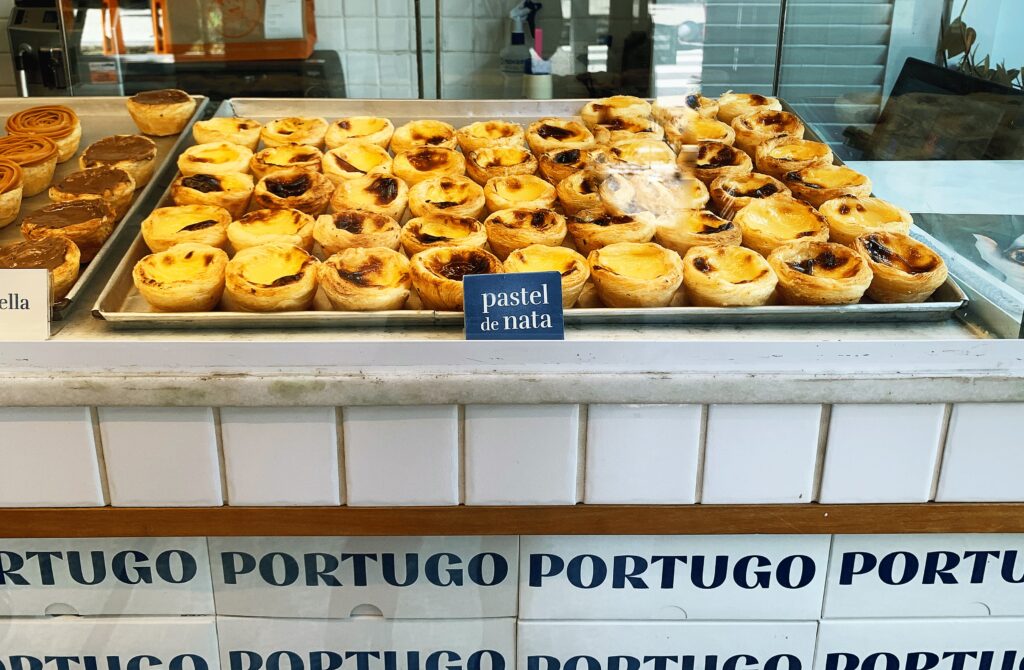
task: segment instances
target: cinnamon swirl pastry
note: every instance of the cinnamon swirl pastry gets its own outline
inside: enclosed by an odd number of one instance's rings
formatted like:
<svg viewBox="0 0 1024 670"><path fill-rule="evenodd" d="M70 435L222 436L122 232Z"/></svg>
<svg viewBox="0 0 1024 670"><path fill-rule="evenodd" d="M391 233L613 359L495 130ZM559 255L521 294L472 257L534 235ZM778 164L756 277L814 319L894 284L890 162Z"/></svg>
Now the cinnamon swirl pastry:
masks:
<svg viewBox="0 0 1024 670"><path fill-rule="evenodd" d="M561 273L562 308L569 308L576 304L590 276L590 270L586 258L574 251L565 247L537 244L513 250L503 263L504 271L512 273L553 271Z"/></svg>
<svg viewBox="0 0 1024 670"><path fill-rule="evenodd" d="M69 239L78 247L82 264L91 261L113 231L115 223L114 213L107 204L99 200L79 200L62 203L51 204L26 215L21 222L21 233L27 240L34 241L56 237Z"/></svg>
<svg viewBox="0 0 1024 670"><path fill-rule="evenodd" d="M866 261L873 277L870 285L866 292L869 298L884 303L918 303L927 300L947 279L948 271L942 258L926 245L903 233L891 232L873 232L856 238L856 249Z"/></svg>
<svg viewBox="0 0 1024 670"><path fill-rule="evenodd" d="M334 185L320 172L310 172L297 167L272 173L259 181L255 186L252 199L255 206L262 208L279 209L291 208L316 216L325 211L334 191Z"/></svg>
<svg viewBox="0 0 1024 670"><path fill-rule="evenodd" d="M127 109L141 132L148 135L161 136L175 135L182 132L195 111L197 105L196 100L184 91L177 89L163 89L141 92L128 99L126 103Z"/></svg>
<svg viewBox="0 0 1024 670"><path fill-rule="evenodd" d="M606 149L600 146L590 149L569 149L552 151L542 154L539 158L539 166L541 175L551 183L556 185L564 179L581 170L588 168L602 174L607 171L603 169L609 160Z"/></svg>
<svg viewBox="0 0 1024 670"><path fill-rule="evenodd" d="M20 166L15 162L5 159L0 159L0 228L7 226L16 219L20 211L23 192L23 173Z"/></svg>
<svg viewBox="0 0 1024 670"><path fill-rule="evenodd" d="M52 300L56 302L64 298L78 279L81 261L79 249L71 240L63 237L47 237L32 241L18 242L0 247L0 269L48 269L51 279Z"/></svg>
<svg viewBox="0 0 1024 670"><path fill-rule="evenodd" d="M533 209L550 207L554 204L556 197L556 192L554 187L546 181L533 175L518 175L509 177L499 177L489 180L483 190L488 210L492 212L504 209L519 208Z"/></svg>
<svg viewBox="0 0 1024 670"><path fill-rule="evenodd" d="M369 116L353 116L339 119L331 123L326 133L325 140L327 147L332 150L344 144L354 141L366 142L387 149L395 129L391 121L385 118Z"/></svg>
<svg viewBox="0 0 1024 670"><path fill-rule="evenodd" d="M113 209L116 220L120 220L128 210L134 197L135 181L128 172L119 168L101 166L71 173L58 183L51 187L48 192L49 199L53 202L63 202L94 199L104 201Z"/></svg>
<svg viewBox="0 0 1024 670"><path fill-rule="evenodd" d="M598 144L611 144L622 141L637 139L648 139L660 141L664 138L664 129L651 119L644 117L619 117L589 126Z"/></svg>
<svg viewBox="0 0 1024 670"><path fill-rule="evenodd" d="M409 190L409 206L414 215L422 217L431 214L444 214L474 218L479 218L483 211L486 203L483 189L469 178L457 176L452 176L424 180Z"/></svg>
<svg viewBox="0 0 1024 670"><path fill-rule="evenodd" d="M58 158L57 145L48 137L28 135L10 135L0 138L0 158L8 160L19 165L22 171L23 193L24 197L31 197L46 190L51 185Z"/></svg>
<svg viewBox="0 0 1024 670"><path fill-rule="evenodd" d="M178 244L189 242L211 246L224 249L227 245L227 228L231 220L231 215L225 210L219 207L204 205L187 205L157 208L142 222L141 227L143 238L151 251L158 252L166 250Z"/></svg>
<svg viewBox="0 0 1024 670"><path fill-rule="evenodd" d="M439 214L411 218L401 230L400 239L403 248L410 257L426 249L434 247L483 247L487 242L487 234L483 225L474 218Z"/></svg>
<svg viewBox="0 0 1024 670"><path fill-rule="evenodd" d="M794 137L800 139L804 134L804 126L798 117L786 111L760 110L733 119L731 124L736 134L735 145L753 158L757 146L771 139L781 136Z"/></svg>
<svg viewBox="0 0 1024 670"><path fill-rule="evenodd" d="M427 147L415 148L395 156L393 164L393 173L412 187L416 184L427 179L449 176L461 176L465 174L466 163L462 153L441 147Z"/></svg>
<svg viewBox="0 0 1024 670"><path fill-rule="evenodd" d="M523 128L518 124L505 121L491 120L472 123L460 128L457 132L457 140L463 152L467 154L472 151L486 147L501 146L511 146L518 147L524 145L525 135Z"/></svg>
<svg viewBox="0 0 1024 670"><path fill-rule="evenodd" d="M228 261L227 254L221 249L198 243L182 243L160 252L143 257L134 267L132 275L134 284L141 295L156 310L170 312L203 312L213 310L221 300L225 285L225 274Z"/></svg>
<svg viewBox="0 0 1024 670"><path fill-rule="evenodd" d="M742 232L737 225L706 210L683 210L675 214L659 218L654 237L657 243L682 255L694 246L738 246L742 240Z"/></svg>
<svg viewBox="0 0 1024 670"><path fill-rule="evenodd" d="M729 176L723 176L715 179L710 186L710 196L719 214L727 218L732 218L739 211L756 200L782 195L791 195L790 191L781 181L770 176L757 173L750 173L745 175Z"/></svg>
<svg viewBox="0 0 1024 670"><path fill-rule="evenodd" d="M345 180L339 183L331 200L332 211L338 212L349 209L355 209L381 213L400 222L405 212L409 199L409 190L404 181L388 174L370 173L361 177Z"/></svg>
<svg viewBox="0 0 1024 670"><path fill-rule="evenodd" d="M417 120L405 124L395 130L390 143L391 150L396 156L401 153L422 146L440 147L454 150L458 146L455 128L447 123L435 120Z"/></svg>
<svg viewBox="0 0 1024 670"><path fill-rule="evenodd" d="M707 185L719 177L726 176L740 176L752 173L753 166L751 159L746 153L724 143L715 141L702 141L697 146L696 161L694 165L695 176ZM686 166L682 164L685 158L685 154L680 154L679 160L681 169Z"/></svg>
<svg viewBox="0 0 1024 670"><path fill-rule="evenodd" d="M537 171L538 163L537 158L529 151L523 147L499 145L477 149L470 152L466 159L467 175L482 186L489 180L496 177L508 177L516 175L532 175Z"/></svg>
<svg viewBox="0 0 1024 670"><path fill-rule="evenodd" d="M409 261L399 253L387 248L368 248L352 247L334 254L318 267L318 281L334 309L349 311L377 311L401 309L409 297L412 283Z"/></svg>
<svg viewBox="0 0 1024 670"><path fill-rule="evenodd" d="M758 111L782 111L781 102L776 98L755 94L749 94L728 92L718 97L718 119L726 123L731 123L735 118Z"/></svg>
<svg viewBox="0 0 1024 670"><path fill-rule="evenodd" d="M816 206L820 206L826 202L844 195L867 197L872 193L872 183L868 177L845 166L831 165L816 165L797 171L788 173L783 177L783 181L796 197L806 200Z"/></svg>
<svg viewBox="0 0 1024 670"><path fill-rule="evenodd" d="M186 176L203 173L209 174L246 173L250 171L250 162L253 157L252 152L243 146L224 143L214 143L192 146L185 150L177 160L179 171Z"/></svg>
<svg viewBox="0 0 1024 670"><path fill-rule="evenodd" d="M277 172L295 168L313 172L321 172L324 155L317 147L306 144L288 143L266 148L252 155L248 163L248 167L257 180Z"/></svg>
<svg viewBox="0 0 1024 670"><path fill-rule="evenodd" d="M317 288L317 274L319 261L299 247L280 243L271 243L242 249L227 264L225 275L224 307L232 311L265 312L300 311L308 309L312 304Z"/></svg>
<svg viewBox="0 0 1024 670"><path fill-rule="evenodd" d="M651 117L651 104L638 97L623 95L617 95L601 99L594 100L585 104L580 113L583 120L589 127L618 117Z"/></svg>
<svg viewBox="0 0 1024 670"><path fill-rule="evenodd" d="M558 246L562 243L567 233L566 220L561 214L549 209L528 209L521 208L496 211L488 216L484 223L489 244L495 255L502 259L506 258L512 251L534 245Z"/></svg>
<svg viewBox="0 0 1024 670"><path fill-rule="evenodd" d="M852 304L859 302L872 281L872 272L864 258L857 252L843 245L811 240L802 240L780 246L768 256L767 260L778 278L777 288L779 295L785 303L795 305L806 304L819 305Z"/></svg>
<svg viewBox="0 0 1024 670"><path fill-rule="evenodd" d="M5 126L9 135L32 135L48 137L57 145L59 155L58 162L62 163L72 158L78 149L82 134L82 128L79 118L72 109L61 105L47 105L34 107L17 112L8 117Z"/></svg>
<svg viewBox="0 0 1024 670"><path fill-rule="evenodd" d="M796 240L805 240L825 242L829 239L828 224L824 217L810 205L802 201L786 196L778 196L755 201L738 212L732 221L742 230L742 244L766 256L780 245Z"/></svg>
<svg viewBox="0 0 1024 670"><path fill-rule="evenodd" d="M537 155L548 152L569 149L585 149L593 147L596 143L593 134L581 122L571 119L549 118L543 118L531 124L527 130L527 142L533 152Z"/></svg>
<svg viewBox="0 0 1024 670"><path fill-rule="evenodd" d="M153 176L157 153L157 146L151 139L138 135L114 135L97 141L87 147L79 158L79 166L84 169L102 166L114 167L126 170L133 177L137 190L147 184Z"/></svg>
<svg viewBox="0 0 1024 670"><path fill-rule="evenodd" d="M193 126L192 133L197 144L218 143L228 143L243 146L255 152L259 143L262 124L252 119L235 117L215 117L208 120L197 121Z"/></svg>
<svg viewBox="0 0 1024 670"><path fill-rule="evenodd" d="M264 125L261 131L261 138L265 146L272 147L291 143L312 145L318 148L323 146L328 125L325 119L317 117L286 117L271 121Z"/></svg>
<svg viewBox="0 0 1024 670"><path fill-rule="evenodd" d="M689 303L696 306L730 307L735 306L758 306L768 304L774 296L777 283L776 275L766 260L756 252L739 246L724 246L714 247L696 246L690 248L683 258L683 283Z"/></svg>
<svg viewBox="0 0 1024 670"><path fill-rule="evenodd" d="M312 250L314 235L314 225L316 220L310 215L295 209L260 209L249 213L228 224L226 232L232 247L236 252L246 248L271 243L289 244L303 249L308 252Z"/></svg>
<svg viewBox="0 0 1024 670"><path fill-rule="evenodd" d="M251 175L239 173L219 174L221 175L199 174L178 177L171 186L172 199L176 205L207 205L220 207L228 211L233 218L239 218L247 211L254 188L254 183Z"/></svg>
<svg viewBox="0 0 1024 670"><path fill-rule="evenodd" d="M911 214L906 210L883 200L871 197L841 196L824 203L818 208L829 224L830 240L853 247L857 238L870 233L879 232L888 232L908 234L913 220Z"/></svg>
<svg viewBox="0 0 1024 670"><path fill-rule="evenodd" d="M599 191L602 181L598 176L588 171L581 171L573 174L560 182L556 187L556 192L558 199L566 213L573 214L580 210L601 207L602 201Z"/></svg>
<svg viewBox="0 0 1024 670"><path fill-rule="evenodd" d="M447 311L460 311L463 307L463 290L462 281L465 275L494 274L503 272L502 263L493 255L478 247L433 247L414 255L411 260L412 283L426 308Z"/></svg>
<svg viewBox="0 0 1024 670"><path fill-rule="evenodd" d="M787 173L818 165L831 165L833 161L833 154L828 145L818 142L787 136L782 136L767 141L756 148L756 161L759 172L781 178Z"/></svg>
<svg viewBox="0 0 1024 670"><path fill-rule="evenodd" d="M376 144L368 142L353 140L332 149L323 156L322 165L324 174L336 185L342 181L355 178L371 173L390 173L394 164L386 149Z"/></svg>
<svg viewBox="0 0 1024 670"><path fill-rule="evenodd" d="M609 307L664 307L670 304L683 279L681 258L676 253L653 243L620 242L608 245L590 252L588 256L588 262L595 287L602 302Z"/></svg>
<svg viewBox="0 0 1024 670"><path fill-rule="evenodd" d="M644 214L632 215L612 215L601 209L579 211L567 219L567 228L576 248L583 254L587 254L596 249L618 242L648 242L653 238L656 226L652 216Z"/></svg>
<svg viewBox="0 0 1024 670"><path fill-rule="evenodd" d="M329 256L349 248L357 247L364 248L386 248L394 250L399 249L401 228L396 220L386 215L368 211L356 210L342 210L334 213L321 215L317 220L313 228L313 237Z"/></svg>

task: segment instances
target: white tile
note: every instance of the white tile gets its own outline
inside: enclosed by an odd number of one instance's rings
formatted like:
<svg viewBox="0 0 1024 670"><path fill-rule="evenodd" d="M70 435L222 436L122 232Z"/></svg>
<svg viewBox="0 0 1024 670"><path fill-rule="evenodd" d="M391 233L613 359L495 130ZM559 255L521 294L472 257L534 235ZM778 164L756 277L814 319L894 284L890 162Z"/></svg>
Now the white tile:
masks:
<svg viewBox="0 0 1024 670"><path fill-rule="evenodd" d="M119 407L99 409L100 430L112 506L215 506L223 503L213 410L209 408L180 408Z"/></svg>
<svg viewBox="0 0 1024 670"><path fill-rule="evenodd" d="M472 28L473 50L478 53L493 54L496 58L508 36L503 34L505 29L505 21L501 20L481 19L474 19Z"/></svg>
<svg viewBox="0 0 1024 670"><path fill-rule="evenodd" d="M346 83L346 97L357 99L375 99L380 97L381 93L381 88L375 84L352 84Z"/></svg>
<svg viewBox="0 0 1024 670"><path fill-rule="evenodd" d="M323 18L318 20L317 25L317 48L339 51L343 51L345 47L344 24L344 20L340 18Z"/></svg>
<svg viewBox="0 0 1024 670"><path fill-rule="evenodd" d="M379 56L380 81L383 86L399 86L408 84L415 81L413 56L404 54L383 54Z"/></svg>
<svg viewBox="0 0 1024 670"><path fill-rule="evenodd" d="M382 17L389 17L400 18L398 17L412 18L414 15L411 0L377 0L377 16Z"/></svg>
<svg viewBox="0 0 1024 670"><path fill-rule="evenodd" d="M961 403L953 406L936 499L943 502L966 501L1024 501L1024 487L1020 476L1024 469L1024 432L1022 426L1024 403Z"/></svg>
<svg viewBox="0 0 1024 670"><path fill-rule="evenodd" d="M577 502L576 493L579 440L579 407L575 405L468 405L465 410L465 475L466 503L472 505L507 504L573 504Z"/></svg>
<svg viewBox="0 0 1024 670"><path fill-rule="evenodd" d="M503 20L507 18L509 9L505 0L477 0L473 3L474 7L474 16L482 18L499 19Z"/></svg>
<svg viewBox="0 0 1024 670"><path fill-rule="evenodd" d="M378 74L378 56L372 54L358 53L349 53L346 57L346 67L345 76L346 84L369 84L376 85L379 83Z"/></svg>
<svg viewBox="0 0 1024 670"><path fill-rule="evenodd" d="M343 420L347 505L455 505L459 504L458 443L458 413L455 405L401 406L347 407L343 409Z"/></svg>
<svg viewBox="0 0 1024 670"><path fill-rule="evenodd" d="M383 86L380 93L381 97L387 99L399 99L418 98L417 91L415 84L408 84L399 86Z"/></svg>
<svg viewBox="0 0 1024 670"><path fill-rule="evenodd" d="M831 413L819 501L825 503L926 502L929 498L941 441L945 406L940 404L851 404L833 406Z"/></svg>
<svg viewBox="0 0 1024 670"><path fill-rule="evenodd" d="M343 15L343 5L342 0L317 0L315 7L315 14L318 19L317 23L319 32L320 21L319 17L339 17Z"/></svg>
<svg viewBox="0 0 1024 670"><path fill-rule="evenodd" d="M340 505L340 493L336 412L334 408L222 408L221 424L229 505Z"/></svg>
<svg viewBox="0 0 1024 670"><path fill-rule="evenodd" d="M584 502L596 504L629 504L633 503L682 504L695 502L701 431L701 405L592 405L588 407L587 428L585 491Z"/></svg>
<svg viewBox="0 0 1024 670"><path fill-rule="evenodd" d="M443 18L456 17L472 17L474 14L473 8L476 0L441 0L441 14Z"/></svg>
<svg viewBox="0 0 1024 670"><path fill-rule="evenodd" d="M371 17L375 15L375 5L374 0L344 0L344 15L347 17Z"/></svg>
<svg viewBox="0 0 1024 670"><path fill-rule="evenodd" d="M366 18L344 18L345 34L345 41L347 49L353 52L372 50L376 50L376 23L374 19Z"/></svg>
<svg viewBox="0 0 1024 670"><path fill-rule="evenodd" d="M377 47L380 52L408 52L412 47L412 32L410 26L411 22L407 19L400 19L382 18L377 20Z"/></svg>
<svg viewBox="0 0 1024 670"><path fill-rule="evenodd" d="M471 52L473 48L473 29L474 23L473 19L453 18L444 18L442 24L442 30L441 35L443 51L448 52Z"/></svg>
<svg viewBox="0 0 1024 670"><path fill-rule="evenodd" d="M83 507L104 505L92 420L89 408L61 407L30 408L6 407L0 409L0 491L0 507L31 506Z"/></svg>
<svg viewBox="0 0 1024 670"><path fill-rule="evenodd" d="M811 503L816 462L821 413L821 405L780 405L710 405L708 409L705 462L701 502L708 503Z"/></svg>

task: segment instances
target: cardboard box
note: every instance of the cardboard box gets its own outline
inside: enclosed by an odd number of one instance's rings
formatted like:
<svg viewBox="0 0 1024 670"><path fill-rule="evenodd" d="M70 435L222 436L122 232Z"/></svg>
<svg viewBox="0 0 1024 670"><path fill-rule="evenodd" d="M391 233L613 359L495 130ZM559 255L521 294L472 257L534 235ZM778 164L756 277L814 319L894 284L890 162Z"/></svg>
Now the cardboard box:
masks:
<svg viewBox="0 0 1024 670"><path fill-rule="evenodd" d="M824 612L826 618L885 617L943 617L1024 615L1024 534L924 534L920 535L837 535L834 540L828 575Z"/></svg>
<svg viewBox="0 0 1024 670"><path fill-rule="evenodd" d="M209 538L217 613L224 615L305 618L345 618L370 611L391 619L510 617L517 615L518 537L365 537L257 538Z"/></svg>
<svg viewBox="0 0 1024 670"><path fill-rule="evenodd" d="M553 536L523 537L521 544L520 602L522 619L630 619L815 620L820 616L827 568L830 537L826 535L794 536Z"/></svg>
<svg viewBox="0 0 1024 670"><path fill-rule="evenodd" d="M207 544L205 538L127 538L123 539L24 539L0 540L0 616L41 616L49 614L108 615L211 615L215 612Z"/></svg>

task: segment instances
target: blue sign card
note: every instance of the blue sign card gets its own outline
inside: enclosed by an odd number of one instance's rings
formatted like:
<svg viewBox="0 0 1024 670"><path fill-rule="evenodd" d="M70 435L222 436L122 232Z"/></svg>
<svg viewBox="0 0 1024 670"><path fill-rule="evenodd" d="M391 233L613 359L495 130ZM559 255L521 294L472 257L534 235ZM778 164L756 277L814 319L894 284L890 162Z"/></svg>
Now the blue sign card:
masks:
<svg viewBox="0 0 1024 670"><path fill-rule="evenodd" d="M560 274L555 271L544 272L470 275L463 278L465 330L467 340L564 340L564 324Z"/></svg>

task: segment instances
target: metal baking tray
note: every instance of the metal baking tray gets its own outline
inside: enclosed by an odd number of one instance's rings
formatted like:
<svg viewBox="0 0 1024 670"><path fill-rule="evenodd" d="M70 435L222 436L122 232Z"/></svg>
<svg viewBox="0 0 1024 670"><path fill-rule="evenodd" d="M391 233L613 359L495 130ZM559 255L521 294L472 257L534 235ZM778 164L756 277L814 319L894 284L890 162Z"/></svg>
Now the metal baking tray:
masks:
<svg viewBox="0 0 1024 670"><path fill-rule="evenodd" d="M78 152L69 160L57 165L53 183L57 183L67 175L80 169L78 158L88 145L104 137L116 134L136 134L140 132L127 110L125 97L33 97L29 98L0 98L0 116L4 122L9 115L28 108L43 105L64 105L74 110L81 120L82 138ZM88 284L103 264L120 233L134 220L139 209L149 204L169 166L181 151L186 138L191 138L191 126L202 114L209 102L205 96L193 96L197 102L196 111L181 135L165 137L150 137L157 145L157 162L152 179L145 187L137 191L132 205L92 261L82 268L78 279L65 298L55 303L52 309L52 318L59 321L67 313L80 293ZM20 230L21 220L24 215L51 204L46 192L24 199L17 219L0 230L0 246L23 240Z"/></svg>
<svg viewBox="0 0 1024 670"><path fill-rule="evenodd" d="M462 325L463 313L428 310L405 310L370 312L317 311L272 313L217 312L189 313L165 313L153 311L132 284L133 265L149 252L140 233L130 247L99 298L92 314L117 328L140 329L368 327ZM965 308L968 296L950 278L927 302L912 304L881 304L868 302L843 306L778 306L721 308L701 307L632 308L576 307L565 311L566 324L689 324L696 325L758 323L869 323L883 321L927 322L947 320ZM513 101L495 100L424 100L234 99L223 102L214 116L242 116L264 121L291 115L321 116L330 119L351 115L372 114L390 118L397 126L414 119L432 118L446 121L458 127L479 119L499 118L527 123L545 116L575 116L586 100ZM171 205L168 188L163 200Z"/></svg>

